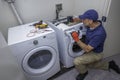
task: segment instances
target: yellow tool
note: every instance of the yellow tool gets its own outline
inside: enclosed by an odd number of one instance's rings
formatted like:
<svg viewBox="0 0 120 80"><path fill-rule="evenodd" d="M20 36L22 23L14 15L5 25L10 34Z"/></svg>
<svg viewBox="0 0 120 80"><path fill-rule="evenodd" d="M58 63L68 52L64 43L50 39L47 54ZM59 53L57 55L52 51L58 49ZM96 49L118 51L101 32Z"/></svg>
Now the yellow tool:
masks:
<svg viewBox="0 0 120 80"><path fill-rule="evenodd" d="M43 22L42 20L40 21L37 23L36 23L32 25L36 27L34 28L44 29L42 28L47 28L48 25L44 23Z"/></svg>
<svg viewBox="0 0 120 80"><path fill-rule="evenodd" d="M48 25L46 24L38 24L34 26L36 27L34 28L41 28L39 29L46 28L47 28Z"/></svg>

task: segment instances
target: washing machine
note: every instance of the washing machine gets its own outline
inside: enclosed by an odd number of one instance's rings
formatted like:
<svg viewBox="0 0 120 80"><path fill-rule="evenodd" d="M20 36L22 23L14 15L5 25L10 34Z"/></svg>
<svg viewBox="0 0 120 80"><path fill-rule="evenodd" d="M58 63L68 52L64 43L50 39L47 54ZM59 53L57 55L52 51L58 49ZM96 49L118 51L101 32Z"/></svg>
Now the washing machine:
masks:
<svg viewBox="0 0 120 80"><path fill-rule="evenodd" d="M48 26L46 27L48 28L38 29L37 29L32 25L37 22L32 22L34 23L29 23L27 24L14 27L8 29L8 44L14 55L15 56L18 63L21 69L25 75L28 80L46 80L57 73L60 69L59 59L58 48L56 39L55 32L53 29Z"/></svg>
<svg viewBox="0 0 120 80"><path fill-rule="evenodd" d="M79 38L84 42L85 42L86 28L83 24L84 23L78 23L72 22L74 23L68 23L66 18L64 19L63 19L56 21L49 21L47 22L56 32L57 39L58 43L58 47L60 56L60 60L64 67L69 68L73 66L74 65L73 62L74 58L83 54L85 51L81 49L73 39L71 36L71 34L74 30L75 31L79 33Z"/></svg>

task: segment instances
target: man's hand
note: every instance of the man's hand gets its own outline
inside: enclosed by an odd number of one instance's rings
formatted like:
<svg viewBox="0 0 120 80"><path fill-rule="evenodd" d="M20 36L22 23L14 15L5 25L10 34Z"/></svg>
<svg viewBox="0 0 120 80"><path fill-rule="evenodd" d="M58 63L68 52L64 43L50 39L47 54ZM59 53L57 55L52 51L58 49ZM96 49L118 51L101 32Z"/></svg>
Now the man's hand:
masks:
<svg viewBox="0 0 120 80"><path fill-rule="evenodd" d="M73 18L73 22L83 22L79 19L81 18Z"/></svg>
<svg viewBox="0 0 120 80"><path fill-rule="evenodd" d="M79 41L79 36L77 32L75 31L71 33L72 37L76 42Z"/></svg>

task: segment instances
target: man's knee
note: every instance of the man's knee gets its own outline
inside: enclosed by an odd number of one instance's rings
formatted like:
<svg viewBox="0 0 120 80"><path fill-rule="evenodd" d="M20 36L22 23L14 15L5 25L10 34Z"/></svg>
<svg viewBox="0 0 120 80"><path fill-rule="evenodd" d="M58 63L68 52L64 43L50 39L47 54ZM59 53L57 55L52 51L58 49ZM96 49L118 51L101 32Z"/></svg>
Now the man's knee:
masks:
<svg viewBox="0 0 120 80"><path fill-rule="evenodd" d="M81 57L76 57L78 58L75 58L73 62L74 62L74 65L78 65L82 64L83 60Z"/></svg>

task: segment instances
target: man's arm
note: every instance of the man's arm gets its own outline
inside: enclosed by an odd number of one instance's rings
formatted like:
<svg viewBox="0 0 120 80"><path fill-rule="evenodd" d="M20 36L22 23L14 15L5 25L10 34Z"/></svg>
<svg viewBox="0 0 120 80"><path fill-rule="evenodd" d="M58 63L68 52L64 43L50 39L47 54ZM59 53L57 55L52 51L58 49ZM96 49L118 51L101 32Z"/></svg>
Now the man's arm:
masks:
<svg viewBox="0 0 120 80"><path fill-rule="evenodd" d="M79 36L77 32L72 32L72 34L71 34L73 38L77 43L85 52L89 52L93 50L94 48L93 47L82 42L78 37Z"/></svg>
<svg viewBox="0 0 120 80"><path fill-rule="evenodd" d="M87 45L80 40L76 42L78 43L77 44L86 52L89 52L93 50L95 48L91 47L93 46Z"/></svg>

